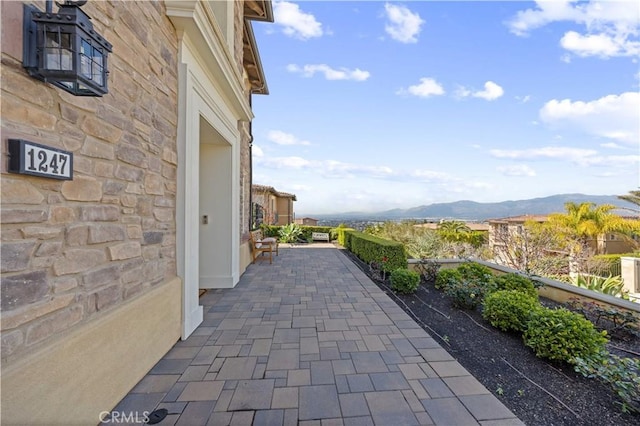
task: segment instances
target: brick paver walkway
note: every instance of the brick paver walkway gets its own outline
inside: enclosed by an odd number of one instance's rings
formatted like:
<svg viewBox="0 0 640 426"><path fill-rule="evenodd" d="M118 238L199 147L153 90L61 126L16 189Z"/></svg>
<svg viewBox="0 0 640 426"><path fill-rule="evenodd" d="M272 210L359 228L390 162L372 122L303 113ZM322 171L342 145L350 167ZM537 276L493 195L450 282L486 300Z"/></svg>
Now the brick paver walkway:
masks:
<svg viewBox="0 0 640 426"><path fill-rule="evenodd" d="M472 376L335 247L315 248L309 247L282 248L272 264L260 262L250 266L234 289L208 291L200 300L205 307L205 319L191 337L178 343L121 402L113 411L138 412L167 408L169 413L160 425L385 425L523 425L521 421Z"/></svg>

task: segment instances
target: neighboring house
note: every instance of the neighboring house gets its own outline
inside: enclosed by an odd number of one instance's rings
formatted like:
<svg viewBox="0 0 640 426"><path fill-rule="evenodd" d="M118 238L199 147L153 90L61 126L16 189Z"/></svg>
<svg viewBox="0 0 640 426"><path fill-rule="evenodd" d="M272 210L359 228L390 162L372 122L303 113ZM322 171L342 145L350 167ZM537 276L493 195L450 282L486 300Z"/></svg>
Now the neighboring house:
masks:
<svg viewBox="0 0 640 426"><path fill-rule="evenodd" d="M295 223L300 225L309 226L317 226L318 224L318 219L317 219L306 217L302 218L296 218L294 222Z"/></svg>
<svg viewBox="0 0 640 426"><path fill-rule="evenodd" d="M199 288L233 287L250 262L247 236L251 226L251 96L268 92L250 21L273 21L271 1L164 1L91 1L82 6L97 31L114 46L108 58L108 93L101 97L80 97L30 77L23 67L23 2L0 2L2 25L2 158L1 167L2 211L2 324L2 424L98 424L100 412L110 411L179 339L188 337L204 318L198 299ZM73 153L73 180L63 180L8 173L7 148L9 138L23 139Z"/></svg>
<svg viewBox="0 0 640 426"><path fill-rule="evenodd" d="M293 202L296 201L296 195L278 191L269 186L253 184L252 189L253 213L253 224L254 228L262 224L273 225L287 225L293 223L295 218L293 206Z"/></svg>
<svg viewBox="0 0 640 426"><path fill-rule="evenodd" d="M548 215L523 215L489 220L489 245L498 258L502 250L508 240L505 236L523 232L524 228L525 222L532 221L540 223L548 221ZM606 254L628 253L637 248L637 237L631 240L615 233L606 233L593 240L588 241L595 253L597 247L599 253Z"/></svg>

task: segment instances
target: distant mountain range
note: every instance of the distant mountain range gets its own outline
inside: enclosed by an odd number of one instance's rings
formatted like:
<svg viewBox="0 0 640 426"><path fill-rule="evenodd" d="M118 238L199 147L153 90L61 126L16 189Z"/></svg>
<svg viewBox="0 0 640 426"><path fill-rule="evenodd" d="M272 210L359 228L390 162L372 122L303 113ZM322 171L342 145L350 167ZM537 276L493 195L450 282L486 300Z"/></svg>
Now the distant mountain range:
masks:
<svg viewBox="0 0 640 426"><path fill-rule="evenodd" d="M321 220L340 219L392 220L411 219L453 219L475 221L523 215L540 215L565 212L565 203L570 202L578 203L591 202L597 205L611 204L624 209L639 210L638 206L620 199L615 195L610 196L577 194L560 194L551 196L531 199L490 203L482 203L466 200L447 203L438 203L405 209L395 209L377 212L351 212L314 215L310 216ZM619 214L633 214L632 212L621 210Z"/></svg>

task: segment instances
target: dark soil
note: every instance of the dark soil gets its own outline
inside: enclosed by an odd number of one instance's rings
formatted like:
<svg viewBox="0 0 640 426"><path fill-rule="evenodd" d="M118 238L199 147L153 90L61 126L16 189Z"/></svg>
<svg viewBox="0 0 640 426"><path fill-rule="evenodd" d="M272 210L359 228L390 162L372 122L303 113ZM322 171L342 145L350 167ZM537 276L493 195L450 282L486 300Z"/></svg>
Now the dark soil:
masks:
<svg viewBox="0 0 640 426"><path fill-rule="evenodd" d="M373 276L366 265L346 250L341 250L356 264L386 293L413 318L477 379L527 425L613 426L640 425L640 415L623 413L617 397L609 387L595 379L586 378L574 371L572 366L564 363L554 363L536 357L532 350L524 345L520 334L503 332L491 326L481 315L480 308L473 310L463 310L452 307L451 299L430 283L422 283L414 294L406 295L393 291L388 280L382 281ZM613 345L640 352L640 341L636 335L632 340L610 340ZM609 351L625 357L635 356L610 346ZM551 306L558 304L552 301L541 298L541 303Z"/></svg>

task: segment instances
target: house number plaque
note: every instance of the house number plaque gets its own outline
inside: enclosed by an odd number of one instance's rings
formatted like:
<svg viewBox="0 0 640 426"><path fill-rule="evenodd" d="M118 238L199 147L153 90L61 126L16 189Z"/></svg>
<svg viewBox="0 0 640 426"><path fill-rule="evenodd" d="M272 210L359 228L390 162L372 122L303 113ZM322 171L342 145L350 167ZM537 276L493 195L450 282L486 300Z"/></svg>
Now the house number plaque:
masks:
<svg viewBox="0 0 640 426"><path fill-rule="evenodd" d="M72 180L73 176L73 153L55 148L20 139L8 139L9 157L9 172L65 180Z"/></svg>

